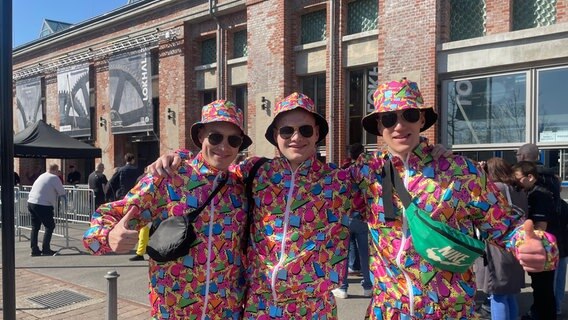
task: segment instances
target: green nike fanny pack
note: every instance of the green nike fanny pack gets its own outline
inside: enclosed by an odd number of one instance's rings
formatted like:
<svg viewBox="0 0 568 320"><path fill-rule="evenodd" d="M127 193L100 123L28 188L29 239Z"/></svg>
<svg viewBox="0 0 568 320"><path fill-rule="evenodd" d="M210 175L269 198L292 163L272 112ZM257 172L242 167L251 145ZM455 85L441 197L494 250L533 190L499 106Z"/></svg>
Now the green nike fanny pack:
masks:
<svg viewBox="0 0 568 320"><path fill-rule="evenodd" d="M439 269L458 273L462 273L467 271L477 258L483 254L485 249L485 243L481 241L462 233L442 222L432 219L429 213L417 207L404 185L400 177L392 167L390 160L385 163L385 176L383 179L383 200L392 198L393 185L405 208L405 212L412 237L412 241L415 249L421 257L433 266ZM394 218L394 206L385 205L385 219Z"/></svg>

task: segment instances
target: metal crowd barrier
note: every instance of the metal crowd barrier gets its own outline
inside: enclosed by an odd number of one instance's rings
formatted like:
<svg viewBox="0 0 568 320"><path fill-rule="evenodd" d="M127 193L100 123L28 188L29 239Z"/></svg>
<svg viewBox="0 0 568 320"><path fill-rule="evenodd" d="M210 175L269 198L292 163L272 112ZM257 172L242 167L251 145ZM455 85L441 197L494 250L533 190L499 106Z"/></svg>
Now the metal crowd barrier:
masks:
<svg viewBox="0 0 568 320"><path fill-rule="evenodd" d="M95 210L95 195L93 190L88 188L88 186L85 187L81 186L65 186L66 193L67 199L67 203L65 213L70 222L84 223L89 224L91 215Z"/></svg>
<svg viewBox="0 0 568 320"><path fill-rule="evenodd" d="M58 203L54 210L55 229L52 236L64 238L66 244L58 250L57 253L65 249L72 249L80 252L79 248L70 246L69 223L89 223L91 214L95 211L95 198L93 190L87 188L73 187L65 186L66 194L58 198ZM30 191L26 191L18 190L16 199L15 212L16 235L18 236L18 240L22 242L22 237L29 240L27 234L22 231L27 230L31 232L32 228L32 223L27 201ZM44 232L44 228L42 224L40 232Z"/></svg>

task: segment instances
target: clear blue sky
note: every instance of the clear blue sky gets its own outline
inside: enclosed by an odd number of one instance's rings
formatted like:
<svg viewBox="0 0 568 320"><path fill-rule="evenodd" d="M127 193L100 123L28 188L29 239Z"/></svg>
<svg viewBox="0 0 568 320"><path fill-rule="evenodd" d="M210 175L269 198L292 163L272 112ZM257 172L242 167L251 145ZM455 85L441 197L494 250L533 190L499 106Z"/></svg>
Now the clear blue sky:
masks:
<svg viewBox="0 0 568 320"><path fill-rule="evenodd" d="M44 19L59 21L74 24L87 20L118 8L127 4L128 0L12 0L13 16L13 48L37 39L40 33Z"/></svg>

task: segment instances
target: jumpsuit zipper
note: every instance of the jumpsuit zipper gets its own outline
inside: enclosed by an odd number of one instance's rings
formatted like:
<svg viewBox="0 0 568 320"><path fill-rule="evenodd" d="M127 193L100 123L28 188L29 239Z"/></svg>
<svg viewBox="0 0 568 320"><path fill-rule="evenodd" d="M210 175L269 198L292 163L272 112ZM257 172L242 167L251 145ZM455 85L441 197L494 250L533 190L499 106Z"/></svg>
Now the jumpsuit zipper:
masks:
<svg viewBox="0 0 568 320"><path fill-rule="evenodd" d="M398 251L396 259L396 264L399 268L404 276L405 277L409 300L409 308L410 316L414 316L414 294L411 280L408 274L404 269L401 262L402 255L405 246L408 239L406 235L408 229L408 225L404 205L403 207L402 218L403 222L402 231L403 232L401 244ZM404 184L407 189L408 187L408 159L409 155L407 155L407 158L404 162L405 175L404 180ZM394 171L397 169L393 167ZM396 171L395 174L399 174Z"/></svg>
<svg viewBox="0 0 568 320"><path fill-rule="evenodd" d="M279 270L285 259L285 246L286 242L287 232L289 221L290 208L293 200L292 198L292 194L294 190L295 182L295 176L296 172L299 168L299 167L294 171L292 171L290 185L290 190L288 191L287 198L285 213L284 218L284 223L282 235L280 255L280 259L274 268L271 279L272 296L273 296L274 305L277 305L278 298L275 286L277 276Z"/></svg>
<svg viewBox="0 0 568 320"><path fill-rule="evenodd" d="M214 210L215 204L212 198L209 210L208 240L207 243L207 253L206 274L205 293L205 297L202 312L201 320L205 320L207 316L207 308L209 295L211 276L211 271L210 273L211 265L211 259L212 253L211 255L212 245L212 237L214 217ZM213 185L212 192L216 188L218 184L218 180L221 174L220 172L215 178Z"/></svg>

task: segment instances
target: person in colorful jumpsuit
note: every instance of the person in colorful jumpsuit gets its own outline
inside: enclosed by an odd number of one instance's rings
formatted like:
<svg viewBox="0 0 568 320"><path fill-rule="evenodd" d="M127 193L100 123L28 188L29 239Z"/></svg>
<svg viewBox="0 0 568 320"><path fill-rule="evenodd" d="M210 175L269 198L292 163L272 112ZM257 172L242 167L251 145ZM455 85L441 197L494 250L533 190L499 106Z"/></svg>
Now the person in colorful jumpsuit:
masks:
<svg viewBox="0 0 568 320"><path fill-rule="evenodd" d="M509 240L511 249L527 271L553 269L557 259L557 248L551 235L535 230L531 220L527 220L524 225L519 225L506 200L495 185L467 158L453 155L436 159L432 157L432 146L419 134L435 123L437 116L432 107L424 106L421 94L416 83L404 79L381 84L374 93L374 111L362 119L362 125L366 131L383 138L387 147L371 155L362 155L358 160L353 174L370 206L365 218L369 225L371 242L370 259L374 293L367 314L368 319L470 319L474 317L474 297L476 289L471 268L464 273L454 273L435 268L419 255L415 250L402 203L394 191L392 199L384 199L381 185L383 168L386 161L390 160L418 207L430 213L432 218L444 222L463 233L473 236L474 228L479 228L482 237L501 247ZM397 217L393 220L385 219L385 205L394 205Z"/></svg>
<svg viewBox="0 0 568 320"><path fill-rule="evenodd" d="M243 113L231 101L217 100L203 107L201 121L191 125L191 139L201 150L194 158L188 153L180 153L182 163L176 174L170 177L147 175L121 200L103 205L93 215L90 228L84 234L84 245L92 254L99 255L110 252L123 253L129 252L137 242L139 229L151 222L156 224L171 216L187 214L202 205L211 193L223 179L226 183L193 223L198 237L186 255L174 261L160 263L149 259L149 295L152 319L241 319L245 286L244 274L246 261L241 242L247 221L246 206L242 184L237 176L227 169L240 151L246 148L253 142L243 131Z"/></svg>

